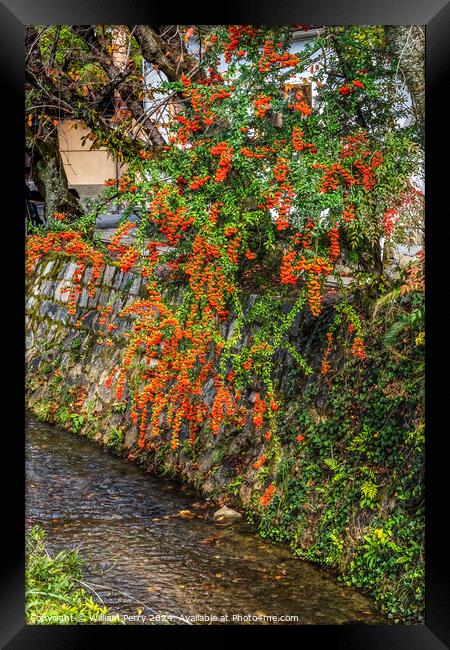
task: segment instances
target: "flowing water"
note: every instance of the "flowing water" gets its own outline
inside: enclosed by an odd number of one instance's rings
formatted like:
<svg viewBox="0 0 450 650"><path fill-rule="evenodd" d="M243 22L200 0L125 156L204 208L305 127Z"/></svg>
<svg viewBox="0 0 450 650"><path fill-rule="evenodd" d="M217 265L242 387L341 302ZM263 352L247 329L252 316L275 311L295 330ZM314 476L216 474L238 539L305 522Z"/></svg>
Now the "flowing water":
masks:
<svg viewBox="0 0 450 650"><path fill-rule="evenodd" d="M133 617L139 608L147 619L135 619L136 623L150 623L153 612L187 618L194 622L205 623L203 616L228 617L228 623L268 623L315 624L386 623L369 599L337 582L330 573L295 557L288 548L263 541L242 522L225 527L212 521L213 506L168 480L152 477L131 463L116 457L86 439L38 421L31 417L28 421L26 436L26 517L28 526L39 524L47 533L47 547L50 552L77 547L85 562L85 581L93 587L112 611Z"/></svg>

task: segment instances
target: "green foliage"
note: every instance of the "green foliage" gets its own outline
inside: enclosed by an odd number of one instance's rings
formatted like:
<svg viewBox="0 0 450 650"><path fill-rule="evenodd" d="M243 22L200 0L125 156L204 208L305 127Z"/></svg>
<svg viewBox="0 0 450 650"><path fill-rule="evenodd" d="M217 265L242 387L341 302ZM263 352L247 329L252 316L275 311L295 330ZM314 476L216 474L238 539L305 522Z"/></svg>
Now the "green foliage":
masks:
<svg viewBox="0 0 450 650"><path fill-rule="evenodd" d="M227 486L227 491L233 495L235 496L239 494L240 489L244 481L244 477L241 475L237 475Z"/></svg>
<svg viewBox="0 0 450 650"><path fill-rule="evenodd" d="M49 417L52 406L51 402L42 400L35 405L33 410L35 414L40 420L47 421Z"/></svg>
<svg viewBox="0 0 450 650"><path fill-rule="evenodd" d="M300 398L287 414L280 432L283 463L291 467L280 484L280 495L252 520L264 537L289 542L299 556L338 570L344 584L368 591L374 597L383 611L398 622L418 623L424 621L424 566L423 562L424 520L423 486L424 458L423 392L417 389L423 382L423 347L416 345L414 326L410 323L405 329L406 341L396 341L387 354L382 334L384 322L362 323L369 331L366 368L357 367L355 362L341 359L335 361L332 375L325 382L317 377L304 388ZM294 439L299 431L305 436L301 444Z"/></svg>
<svg viewBox="0 0 450 650"><path fill-rule="evenodd" d="M127 409L127 405L126 401L121 401L123 402L114 402L112 406L112 409L114 413L125 413L126 409Z"/></svg>
<svg viewBox="0 0 450 650"><path fill-rule="evenodd" d="M114 617L106 608L94 600L93 596L87 594L80 584L82 576L82 563L81 559L76 551L61 551L53 556L48 553L45 547L45 532L36 525L32 530L27 533L26 544L25 594L26 604L25 616L27 624L83 624L97 622L103 622L102 617L106 616L110 617L109 623L119 623L118 616Z"/></svg>
<svg viewBox="0 0 450 650"><path fill-rule="evenodd" d="M120 452L123 446L124 436L123 430L113 427L109 431L107 441L106 443L107 447L117 452Z"/></svg>
<svg viewBox="0 0 450 650"><path fill-rule="evenodd" d="M85 421L85 416L77 413L70 413L69 418L70 416L71 423L70 427L73 432L78 433L81 429Z"/></svg>

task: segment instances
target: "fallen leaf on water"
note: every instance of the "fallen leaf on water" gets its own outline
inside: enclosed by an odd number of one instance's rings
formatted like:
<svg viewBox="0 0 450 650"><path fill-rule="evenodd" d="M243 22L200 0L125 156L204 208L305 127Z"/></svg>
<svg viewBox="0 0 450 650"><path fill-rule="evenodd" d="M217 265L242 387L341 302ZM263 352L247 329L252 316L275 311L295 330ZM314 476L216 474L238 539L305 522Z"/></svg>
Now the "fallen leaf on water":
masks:
<svg viewBox="0 0 450 650"><path fill-rule="evenodd" d="M178 515L185 518L192 518L196 515L189 510L182 510L180 511L179 511Z"/></svg>

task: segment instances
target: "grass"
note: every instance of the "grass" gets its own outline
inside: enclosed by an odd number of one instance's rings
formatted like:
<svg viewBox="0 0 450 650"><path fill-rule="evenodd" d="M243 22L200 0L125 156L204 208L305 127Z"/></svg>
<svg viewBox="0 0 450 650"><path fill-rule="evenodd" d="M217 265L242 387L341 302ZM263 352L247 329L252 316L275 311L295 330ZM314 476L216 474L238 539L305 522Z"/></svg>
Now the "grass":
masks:
<svg viewBox="0 0 450 650"><path fill-rule="evenodd" d="M35 526L26 534L25 601L25 618L27 624L38 624L42 625L57 624L83 624L120 622L118 616L111 613L97 594L95 601L92 595L86 593L83 587L82 576L83 563L77 551L71 551L63 550L52 556L48 552L45 546L45 533L40 527Z"/></svg>

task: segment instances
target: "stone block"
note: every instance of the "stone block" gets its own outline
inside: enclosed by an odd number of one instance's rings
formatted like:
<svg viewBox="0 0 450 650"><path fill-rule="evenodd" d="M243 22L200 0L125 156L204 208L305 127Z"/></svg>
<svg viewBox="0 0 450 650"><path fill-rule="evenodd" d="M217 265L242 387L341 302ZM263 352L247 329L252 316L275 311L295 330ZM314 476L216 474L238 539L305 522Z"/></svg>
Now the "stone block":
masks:
<svg viewBox="0 0 450 650"><path fill-rule="evenodd" d="M142 279L138 276L136 276L133 281L130 288L130 293L134 295L139 295L140 287L141 287Z"/></svg>
<svg viewBox="0 0 450 650"><path fill-rule="evenodd" d="M97 288L93 296L89 297L88 306L89 307L96 307L99 303L99 292Z"/></svg>
<svg viewBox="0 0 450 650"><path fill-rule="evenodd" d="M72 279L75 272L77 266L75 262L71 261L65 268L64 277L67 281Z"/></svg>
<svg viewBox="0 0 450 650"><path fill-rule="evenodd" d="M64 280L60 280L55 286L53 294L56 301L67 302L69 293L69 291L63 291L66 289L70 289L71 285L68 281Z"/></svg>
<svg viewBox="0 0 450 650"><path fill-rule="evenodd" d="M67 322L69 318L67 307L66 307L62 305L57 308L57 310L54 315L54 319L60 322Z"/></svg>
<svg viewBox="0 0 450 650"><path fill-rule="evenodd" d="M104 274L102 280L102 284L112 287L117 268L109 265L105 267Z"/></svg>
<svg viewBox="0 0 450 650"><path fill-rule="evenodd" d="M32 296L28 296L26 299L25 304L25 308L27 311L32 309L33 305L35 304L36 300L37 299Z"/></svg>
<svg viewBox="0 0 450 650"><path fill-rule="evenodd" d="M52 295L53 294L55 285L52 281L48 280L44 280L41 284L41 294L48 297Z"/></svg>
<svg viewBox="0 0 450 650"><path fill-rule="evenodd" d="M107 304L108 300L110 294L108 289L104 289L103 288L99 294L98 301L98 305L103 307Z"/></svg>
<svg viewBox="0 0 450 650"><path fill-rule="evenodd" d="M88 292L86 288L83 288L80 295L79 294L78 305L80 307L86 307L88 304L89 300L89 296Z"/></svg>
<svg viewBox="0 0 450 650"><path fill-rule="evenodd" d="M92 271L91 267L89 267L85 269L82 279L82 283L86 285L88 284L92 276Z"/></svg>
<svg viewBox="0 0 450 650"><path fill-rule="evenodd" d="M25 343L27 351L28 350L34 345L34 335L32 331L33 330L27 329L26 332Z"/></svg>
<svg viewBox="0 0 450 650"><path fill-rule="evenodd" d="M115 276L113 285L112 285L114 289L119 289L122 283L124 274L119 270L118 270L116 275Z"/></svg>
<svg viewBox="0 0 450 650"><path fill-rule="evenodd" d="M42 272L42 276L45 276L49 274L53 268L55 264L55 261L51 260L53 261L49 261L45 266L45 267Z"/></svg>
<svg viewBox="0 0 450 650"><path fill-rule="evenodd" d="M40 310L40 314L45 317L49 317L52 318L54 317L56 313L58 308L56 304L48 300L45 300L42 304Z"/></svg>
<svg viewBox="0 0 450 650"><path fill-rule="evenodd" d="M128 271L129 272L127 272L123 274L121 284L119 288L123 290L129 287L132 283L135 276L134 274Z"/></svg>

